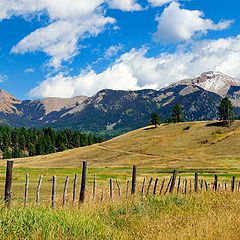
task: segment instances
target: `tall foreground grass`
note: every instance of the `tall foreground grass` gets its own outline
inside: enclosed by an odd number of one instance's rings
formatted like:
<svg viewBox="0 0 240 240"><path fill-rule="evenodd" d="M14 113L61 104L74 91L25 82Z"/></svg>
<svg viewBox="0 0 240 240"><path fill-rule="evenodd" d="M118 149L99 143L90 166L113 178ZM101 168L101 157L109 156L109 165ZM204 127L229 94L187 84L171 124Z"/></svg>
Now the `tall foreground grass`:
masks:
<svg viewBox="0 0 240 240"><path fill-rule="evenodd" d="M13 208L10 210L3 208L0 209L0 239L136 239L203 239L207 240L216 239L240 239L240 193L210 193L202 193L185 196L172 196L156 197L150 196L142 200L137 198L124 201L97 203L85 203L80 207L61 209L52 209L44 207Z"/></svg>

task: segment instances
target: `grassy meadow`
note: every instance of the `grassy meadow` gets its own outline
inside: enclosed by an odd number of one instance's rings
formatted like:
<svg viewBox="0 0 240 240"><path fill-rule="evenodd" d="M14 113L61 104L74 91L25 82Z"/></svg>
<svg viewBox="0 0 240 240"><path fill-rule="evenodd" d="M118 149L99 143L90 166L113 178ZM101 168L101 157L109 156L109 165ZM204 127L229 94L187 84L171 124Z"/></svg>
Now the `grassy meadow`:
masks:
<svg viewBox="0 0 240 240"><path fill-rule="evenodd" d="M0 206L0 239L238 239L240 226L239 214L240 210L240 192L230 193L231 176L236 176L238 186L240 178L240 122L236 121L230 128L214 126L211 122L200 122L173 124L164 124L157 128L146 127L123 135L109 141L91 146L49 155L30 158L14 159L12 195L13 193L13 206L10 211ZM163 179L169 180L173 169L177 169L181 178L181 193L176 197L176 187L173 195L168 194L159 196L152 195L142 198L140 194L144 177L147 183L151 177L160 179L157 188L158 193ZM218 175L220 186L219 193L202 191L195 195L189 184L193 181L195 171L199 172L199 179L205 179L209 184L211 190L214 174ZM84 205L78 205L82 161L88 161L87 196ZM137 165L137 193L135 197L126 197L126 182L131 180L132 165ZM57 176L57 207L54 211L51 207L52 176ZM25 177L27 173L30 177L28 208L23 209L23 204ZM6 161L0 161L0 196L3 200ZM66 176L70 176L66 209L61 208L64 184ZM43 175L40 207L35 205L37 183L40 175ZM74 174L78 174L77 199L77 206L73 207L72 198ZM95 202L92 200L93 174L96 174L97 189ZM114 180L114 200L109 199L109 178ZM188 180L188 195L182 194L184 179ZM120 185L122 194L119 198L116 183L116 177ZM226 181L228 191L224 190L223 186ZM149 192L153 192L153 183Z"/></svg>
<svg viewBox="0 0 240 240"><path fill-rule="evenodd" d="M239 239L240 231L240 208L239 193L212 193L208 192L184 196L164 196L160 198L151 196L142 200L134 197L124 201L105 202L100 204L93 204L89 203L75 208L57 209L53 210L47 207L29 208L24 209L19 207L9 210L2 208L0 210L1 217L0 226L0 238L3 239L101 239L168 239L180 239L184 240L189 239L195 240L206 239L210 240L221 239Z"/></svg>

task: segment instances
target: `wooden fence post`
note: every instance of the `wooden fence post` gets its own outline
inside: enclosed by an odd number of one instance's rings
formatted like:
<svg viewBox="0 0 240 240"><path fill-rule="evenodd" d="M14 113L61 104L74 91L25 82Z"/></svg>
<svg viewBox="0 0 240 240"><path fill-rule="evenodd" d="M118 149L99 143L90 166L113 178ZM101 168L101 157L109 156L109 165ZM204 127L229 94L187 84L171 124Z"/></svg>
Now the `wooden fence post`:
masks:
<svg viewBox="0 0 240 240"><path fill-rule="evenodd" d="M166 179L164 178L161 185L160 192L159 190L159 195L161 195L163 190Z"/></svg>
<svg viewBox="0 0 240 240"><path fill-rule="evenodd" d="M85 161L83 162L82 173L81 186L80 191L80 195L79 199L80 203L83 203L85 198L86 185L87 177L87 162Z"/></svg>
<svg viewBox="0 0 240 240"><path fill-rule="evenodd" d="M218 177L215 173L214 180L214 191L217 191L218 189Z"/></svg>
<svg viewBox="0 0 240 240"><path fill-rule="evenodd" d="M185 179L185 183L184 186L185 184L184 189L184 193L186 196L187 192L187 185L188 181L189 180Z"/></svg>
<svg viewBox="0 0 240 240"><path fill-rule="evenodd" d="M10 208L11 207L12 199L12 173L13 165L13 161L7 161L6 175L5 186L5 193L4 200L6 207Z"/></svg>
<svg viewBox="0 0 240 240"><path fill-rule="evenodd" d="M55 208L56 206L56 179L57 181L56 176L53 176L52 181L52 208Z"/></svg>
<svg viewBox="0 0 240 240"><path fill-rule="evenodd" d="M200 188L202 192L203 190L203 186L204 180L202 178L200 182Z"/></svg>
<svg viewBox="0 0 240 240"><path fill-rule="evenodd" d="M157 177L154 184L153 195L156 195L157 186L158 182L158 178Z"/></svg>
<svg viewBox="0 0 240 240"><path fill-rule="evenodd" d="M24 201L24 207L27 207L28 199L29 185L29 174L26 174L25 190Z"/></svg>
<svg viewBox="0 0 240 240"><path fill-rule="evenodd" d="M231 191L234 192L235 188L235 176L232 177L231 187Z"/></svg>
<svg viewBox="0 0 240 240"><path fill-rule="evenodd" d="M96 194L96 173L94 173L93 184L93 202L95 200Z"/></svg>
<svg viewBox="0 0 240 240"><path fill-rule="evenodd" d="M153 179L151 176L148 186L146 195L147 197L150 191L151 186Z"/></svg>
<svg viewBox="0 0 240 240"><path fill-rule="evenodd" d="M131 193L132 195L135 194L136 190L136 177L137 167L135 166L133 166L132 173L132 186Z"/></svg>
<svg viewBox="0 0 240 240"><path fill-rule="evenodd" d="M126 186L126 199L128 197L129 183L130 183L128 179Z"/></svg>
<svg viewBox="0 0 240 240"><path fill-rule="evenodd" d="M165 196L168 191L172 180L172 175L169 181L166 189L164 194Z"/></svg>
<svg viewBox="0 0 240 240"><path fill-rule="evenodd" d="M174 170L172 177L171 185L170 186L169 193L171 193L172 194L174 190L176 180L177 174L177 170Z"/></svg>
<svg viewBox="0 0 240 240"><path fill-rule="evenodd" d="M77 192L77 188L78 174L75 174L74 178L73 191L73 206L75 206L76 202Z"/></svg>
<svg viewBox="0 0 240 240"><path fill-rule="evenodd" d="M66 207L67 197L68 185L69 181L69 177L67 175L65 182L63 196L63 207Z"/></svg>
<svg viewBox="0 0 240 240"><path fill-rule="evenodd" d="M181 177L179 176L177 190L177 196L179 194L180 190L181 181Z"/></svg>
<svg viewBox="0 0 240 240"><path fill-rule="evenodd" d="M121 197L121 188L119 184L117 177L116 179L116 183L118 190L118 196Z"/></svg>
<svg viewBox="0 0 240 240"><path fill-rule="evenodd" d="M208 190L208 185L206 181L204 181L205 183L205 188L207 192Z"/></svg>
<svg viewBox="0 0 240 240"><path fill-rule="evenodd" d="M110 181L110 199L113 199L113 182L111 178Z"/></svg>
<svg viewBox="0 0 240 240"><path fill-rule="evenodd" d="M40 203L40 193L42 182L43 177L42 174L39 178L38 185L37 184L36 198L36 204L39 205Z"/></svg>
<svg viewBox="0 0 240 240"><path fill-rule="evenodd" d="M144 176L144 180L143 180L141 192L142 198L144 198L144 192L145 188L146 178Z"/></svg>
<svg viewBox="0 0 240 240"><path fill-rule="evenodd" d="M194 186L194 188L195 193L199 192L198 191L198 174L199 173L195 172Z"/></svg>

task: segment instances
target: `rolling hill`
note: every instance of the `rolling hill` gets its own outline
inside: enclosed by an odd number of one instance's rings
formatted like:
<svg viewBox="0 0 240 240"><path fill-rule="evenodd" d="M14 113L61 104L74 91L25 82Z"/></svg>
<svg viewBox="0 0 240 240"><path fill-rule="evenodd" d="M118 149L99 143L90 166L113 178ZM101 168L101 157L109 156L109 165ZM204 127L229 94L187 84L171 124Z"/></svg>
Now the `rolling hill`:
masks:
<svg viewBox="0 0 240 240"><path fill-rule="evenodd" d="M133 131L103 143L81 148L44 156L14 160L14 168L80 168L83 161L88 161L92 167L103 167L101 168L111 167L115 168L120 167L130 167L134 164L140 167L145 168L152 167L150 168L171 169L175 168L182 169L240 169L240 121L236 121L230 128L215 126L217 122L190 122L175 124L163 124L157 128L147 127Z"/></svg>

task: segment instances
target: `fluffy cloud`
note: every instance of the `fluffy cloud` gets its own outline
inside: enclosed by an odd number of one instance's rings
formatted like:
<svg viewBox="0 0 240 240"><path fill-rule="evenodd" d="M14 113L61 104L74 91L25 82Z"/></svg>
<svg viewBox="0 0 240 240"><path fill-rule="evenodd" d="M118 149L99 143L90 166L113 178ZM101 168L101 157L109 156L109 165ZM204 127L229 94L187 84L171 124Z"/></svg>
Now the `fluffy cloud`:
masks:
<svg viewBox="0 0 240 240"><path fill-rule="evenodd" d="M47 97L51 96L66 97L72 97L78 95L85 95L90 96L102 89L107 88L119 90L121 89L128 90L133 90L149 88L159 89L179 80L187 78L191 78L199 75L205 71L220 71L234 77L240 77L240 35L232 38L194 42L191 46L182 46L174 53L164 53L157 57L146 57L147 49L141 49L139 50L133 49L129 52L122 55L115 61L113 65L102 72L98 74L92 70L83 72L79 76L67 77L60 74L55 77L47 79L29 93L31 97Z"/></svg>
<svg viewBox="0 0 240 240"><path fill-rule="evenodd" d="M16 46L12 48L12 53L22 53L31 52L39 50L46 52L50 57L51 55L50 65L56 68L60 68L62 61L68 61L78 53L78 43L79 39L83 39L90 36L96 36L103 31L106 24L112 24L116 21L112 18L108 17L104 17L96 14L91 16L91 18L82 19L80 24L79 20L60 20L53 23L47 26L48 27L41 28L32 33L19 42Z"/></svg>
<svg viewBox="0 0 240 240"><path fill-rule="evenodd" d="M173 2L166 8L160 16L155 19L158 23L158 31L154 34L154 38L157 42L161 42L166 44L171 43L177 43L188 40L192 39L194 36L206 34L210 30L214 30L216 31L225 29L229 27L233 21L227 20L229 21L222 21L216 24L212 20L203 18L203 12L196 10L193 11L180 8L180 4L176 2Z"/></svg>
<svg viewBox="0 0 240 240"><path fill-rule="evenodd" d="M137 2L136 4L136 0L110 0L109 4L110 8L114 9L118 9L124 11L137 11L142 10L141 4L140 6Z"/></svg>
<svg viewBox="0 0 240 240"><path fill-rule="evenodd" d="M174 2L175 1L175 2L179 0L149 0L148 1L151 5L155 7L159 7L164 5L168 3Z"/></svg>
<svg viewBox="0 0 240 240"><path fill-rule="evenodd" d="M27 19L38 16L46 15L49 17L49 21L48 25L33 32L20 41L17 45L12 48L12 53L23 53L37 51L44 51L47 55L51 57L49 63L56 68L60 67L63 61L68 61L77 54L79 49L78 42L88 37L96 36L104 30L107 24L111 24L115 23L115 19L105 16L105 11L102 5L107 0L90 0L92 1L84 0L35 0L0 0L0 20L10 18L14 16L19 16Z"/></svg>

